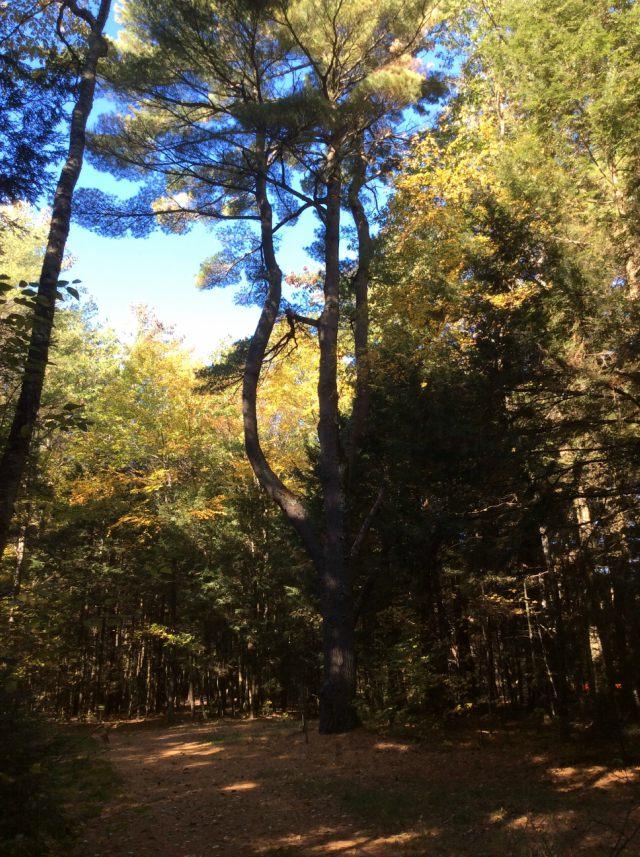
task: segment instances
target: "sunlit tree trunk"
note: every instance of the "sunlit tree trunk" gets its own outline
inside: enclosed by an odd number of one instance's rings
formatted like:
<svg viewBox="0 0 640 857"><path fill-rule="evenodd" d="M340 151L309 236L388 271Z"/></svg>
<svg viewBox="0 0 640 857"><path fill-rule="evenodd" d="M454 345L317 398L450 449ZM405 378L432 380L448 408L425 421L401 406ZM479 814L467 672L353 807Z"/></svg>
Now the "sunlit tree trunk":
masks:
<svg viewBox="0 0 640 857"><path fill-rule="evenodd" d="M300 536L314 564L319 568L321 559L320 546L307 510L302 502L291 490L286 487L268 463L260 442L257 414L257 388L270 337L279 312L282 290L282 272L277 263L274 245L272 208L267 195L266 162L263 143L259 142L257 155L256 198L259 207L262 251L268 279L267 293L255 332L250 342L243 377L242 404L245 447L248 459L261 486L275 503L280 507L289 521Z"/></svg>
<svg viewBox="0 0 640 857"><path fill-rule="evenodd" d="M90 26L86 56L83 65L78 97L73 110L70 127L68 154L60 175L53 203L50 228L35 305L32 331L19 396L11 427L0 463L0 557L4 551L9 537L14 509L30 450L40 405L54 322L58 283L71 221L73 193L82 168L86 142L86 127L93 105L99 59L107 54L107 47L103 32L110 10L111 0L102 0L96 17L76 5L75 0L68 0L66 6Z"/></svg>

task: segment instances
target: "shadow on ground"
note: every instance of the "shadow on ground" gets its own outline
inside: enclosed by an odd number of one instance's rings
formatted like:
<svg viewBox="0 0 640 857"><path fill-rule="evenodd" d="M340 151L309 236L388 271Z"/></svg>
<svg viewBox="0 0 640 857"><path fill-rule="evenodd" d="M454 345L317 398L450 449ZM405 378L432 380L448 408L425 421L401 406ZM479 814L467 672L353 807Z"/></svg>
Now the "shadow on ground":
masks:
<svg viewBox="0 0 640 857"><path fill-rule="evenodd" d="M640 822L640 769L588 758L574 747L559 745L551 738L504 729L490 736L474 731L448 740L439 735L418 744L384 738L363 731L343 736L322 737L310 730L308 745L292 721L272 719L133 728L123 724L112 734L110 757L123 781L121 791L83 831L77 854L90 857L257 857L289 857L295 855L374 855L381 857L423 855L551 857L555 855L640 854L640 836L625 848L625 840Z"/></svg>

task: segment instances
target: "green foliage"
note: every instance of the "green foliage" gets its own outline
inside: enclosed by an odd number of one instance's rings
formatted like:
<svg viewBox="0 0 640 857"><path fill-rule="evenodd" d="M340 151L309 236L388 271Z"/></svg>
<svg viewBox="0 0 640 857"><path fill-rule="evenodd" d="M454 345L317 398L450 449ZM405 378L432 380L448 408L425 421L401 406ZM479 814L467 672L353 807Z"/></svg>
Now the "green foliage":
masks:
<svg viewBox="0 0 640 857"><path fill-rule="evenodd" d="M155 225L181 233L197 220L234 223L199 274L200 287L241 286L244 302L262 302L267 281L258 229L257 184L267 182L275 235L308 207L325 217L328 166L338 157L345 189L364 157L364 187L394 180L371 265L370 412L347 489L347 535L364 535L351 565L359 615L357 638L361 707L385 726L503 711L544 711L562 719L636 716L639 679L638 488L640 375L638 329L638 5L594 2L465 4L457 16L417 3L307 0L262 8L197 0L174 3L131 0L123 5L124 27L110 72L117 113L101 121L92 142L97 163L144 185L128 206L96 196L84 215L93 225L122 234ZM318 597L311 563L259 489L244 457L237 386L249 349L245 339L227 348L212 368L197 367L170 330L141 308L136 339L125 347L70 301L59 315L34 459L17 521L15 547L3 560L4 614L13 621L5 641L45 708L74 717L170 713L186 701L218 714L300 707L304 693L312 711L320 667ZM298 329L293 315L277 324L261 375L260 437L275 472L319 510L316 376L318 337L313 323ZM449 104L405 146L402 133L416 116L406 109L443 94L416 59L439 25L461 69ZM12 411L11 391L34 297L28 282L10 296L3 326L3 417ZM352 402L356 262L341 261L340 420ZM290 275L316 319L325 271ZM394 817L402 798L385 808L376 794L349 789L357 812ZM40 253L35 229L24 270ZM76 300L73 284L60 287Z"/></svg>
<svg viewBox="0 0 640 857"><path fill-rule="evenodd" d="M85 432L71 426L48 447L33 478L36 483L21 512L30 530L24 568L17 593L11 553L5 559L5 591L16 593L4 603L14 629L5 644L20 657L22 673L37 685L42 703L72 714L150 712L182 699L191 680L215 712L219 687L229 687L222 705L248 705L237 684L242 673L257 687L252 704L257 712L265 704L280 705L285 694L297 702L299 682L313 684L318 658L305 640L316 638L316 623L306 584L308 569L275 510L266 506L242 459L238 410L231 394L205 395L196 391L196 368L173 335L142 308L139 335L131 347L115 346L108 336L71 311L67 329L61 332L47 396L64 402L70 386L82 394L83 408L64 411L85 416ZM292 415L273 423L269 434L276 449L283 432L304 434L281 458L283 469L304 465L305 422L290 395ZM83 663L101 656L109 666L88 696ZM137 660L138 664L125 688L119 679ZM266 383L278 384L278 369ZM125 645L112 648L113 634ZM61 663L64 677L60 688L57 675Z"/></svg>
<svg viewBox="0 0 640 857"><path fill-rule="evenodd" d="M97 744L88 735L49 724L31 712L29 702L13 672L4 662L0 676L0 799L3 809L0 819L0 837L2 841L2 854L8 857L46 857L60 854L72 846L78 824L96 812L108 797L115 783L115 777L106 761L100 758Z"/></svg>
<svg viewBox="0 0 640 857"><path fill-rule="evenodd" d="M38 282L46 238L42 219L27 207L4 208L7 218L12 224L2 232L0 243L2 250L0 284L0 382L2 389L0 400L1 427L0 438L9 429L31 336L33 315L37 302ZM73 367L73 360L78 357L78 367L88 371L92 359L70 354L69 347L72 340L75 349L83 335L91 341L94 335L90 328L91 304L78 308L80 294L77 288L79 282L60 279L55 297L58 305L54 339L57 356L67 355L59 369L54 359L47 369L47 386L44 393L35 443L45 443L59 432L87 429L87 419L83 402L78 401L83 387L72 382L83 374Z"/></svg>

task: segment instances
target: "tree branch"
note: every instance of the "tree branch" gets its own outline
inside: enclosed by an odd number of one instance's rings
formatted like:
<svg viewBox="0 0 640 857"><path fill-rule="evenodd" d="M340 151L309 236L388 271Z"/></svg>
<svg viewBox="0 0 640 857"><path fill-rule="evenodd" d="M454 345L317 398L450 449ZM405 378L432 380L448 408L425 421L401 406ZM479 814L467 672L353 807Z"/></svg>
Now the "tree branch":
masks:
<svg viewBox="0 0 640 857"><path fill-rule="evenodd" d="M290 308L286 308L285 313L290 325L292 325L296 322L310 326L315 328L319 328L319 320L304 316L295 312Z"/></svg>
<svg viewBox="0 0 640 857"><path fill-rule="evenodd" d="M357 556L365 537L371 526L374 518L383 501L386 487L382 485L379 490L375 500L369 512L365 518L359 531L351 547L350 556L352 560Z"/></svg>

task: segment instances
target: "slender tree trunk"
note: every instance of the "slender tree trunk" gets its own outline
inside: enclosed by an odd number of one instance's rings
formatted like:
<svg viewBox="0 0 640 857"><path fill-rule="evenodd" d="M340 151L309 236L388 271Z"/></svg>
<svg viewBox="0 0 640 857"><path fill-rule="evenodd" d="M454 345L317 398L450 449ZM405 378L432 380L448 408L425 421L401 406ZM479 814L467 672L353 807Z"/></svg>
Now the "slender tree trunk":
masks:
<svg viewBox="0 0 640 857"><path fill-rule="evenodd" d="M612 662L606 618L600 591L601 584L596 571L596 558L599 548L594 535L594 526L590 507L584 496L577 496L573 502L578 528L578 550L575 563L580 579L584 596L584 612L586 623L586 643L585 652L590 678L590 696L593 702L595 718L600 729L607 730L610 726L612 713L615 714L612 695L615 679L612 670Z"/></svg>
<svg viewBox="0 0 640 857"><path fill-rule="evenodd" d="M550 681L552 693L557 695L557 710L562 734L565 739L569 738L570 728L570 720L568 695L567 632L556 566L551 551L548 535L545 527L540 527L540 533L542 554L547 571L546 576L546 587L555 628L554 651L555 681L550 673Z"/></svg>
<svg viewBox="0 0 640 857"><path fill-rule="evenodd" d="M366 164L363 153L359 152L354 163L352 180L349 186L348 197L349 206L356 228L358 240L358 266L353 279L355 300L354 339L356 375L355 392L348 443L347 462L349 484L353 478L358 447L366 428L370 404L370 371L368 346L369 332L369 315L368 298L371 262L373 247L367 215L360 197L366 178Z"/></svg>
<svg viewBox="0 0 640 857"><path fill-rule="evenodd" d="M525 606L525 613L529 645L525 651L528 669L528 704L531 708L538 698L542 684L540 672L540 666L536 650L536 639L533 631L533 627L531 611L531 601L528 590L526 577L523 578L523 602Z"/></svg>
<svg viewBox="0 0 640 857"><path fill-rule="evenodd" d="M260 374L271 334L280 308L282 285L282 272L277 263L274 246L272 208L267 195L266 170L266 159L264 151L258 151L257 156L260 160L256 180L256 197L260 213L262 252L268 278L268 291L256 329L250 342L244 370L242 400L244 436L246 453L253 470L262 488L281 509L301 538L316 567L320 566L321 556L320 546L307 510L302 502L291 490L286 487L270 466L260 444L257 415L257 390Z"/></svg>
<svg viewBox="0 0 640 857"><path fill-rule="evenodd" d="M13 626L18 605L18 601L22 587L25 562L26 537L29 523L29 508L25 514L25 518L20 527L16 545L16 554L11 595L11 606L9 612L9 624Z"/></svg>
<svg viewBox="0 0 640 857"><path fill-rule="evenodd" d="M86 128L94 99L98 62L107 52L107 45L102 33L110 10L111 0L101 0L97 17L78 9L75 2L67 3L69 8L89 23L90 32L77 100L71 118L68 155L60 175L53 203L51 223L34 312L33 325L20 392L11 427L0 463L0 557L6 548L16 501L28 458L40 405L54 322L57 287L70 226L73 194L82 166L86 142Z"/></svg>
<svg viewBox="0 0 640 857"><path fill-rule="evenodd" d="M166 672L166 683L165 687L166 697L165 704L167 721L172 722L176 712L177 680L178 669L176 649L173 645L165 648ZM177 634L178 577L177 566L173 563L169 588L169 624L172 634Z"/></svg>

